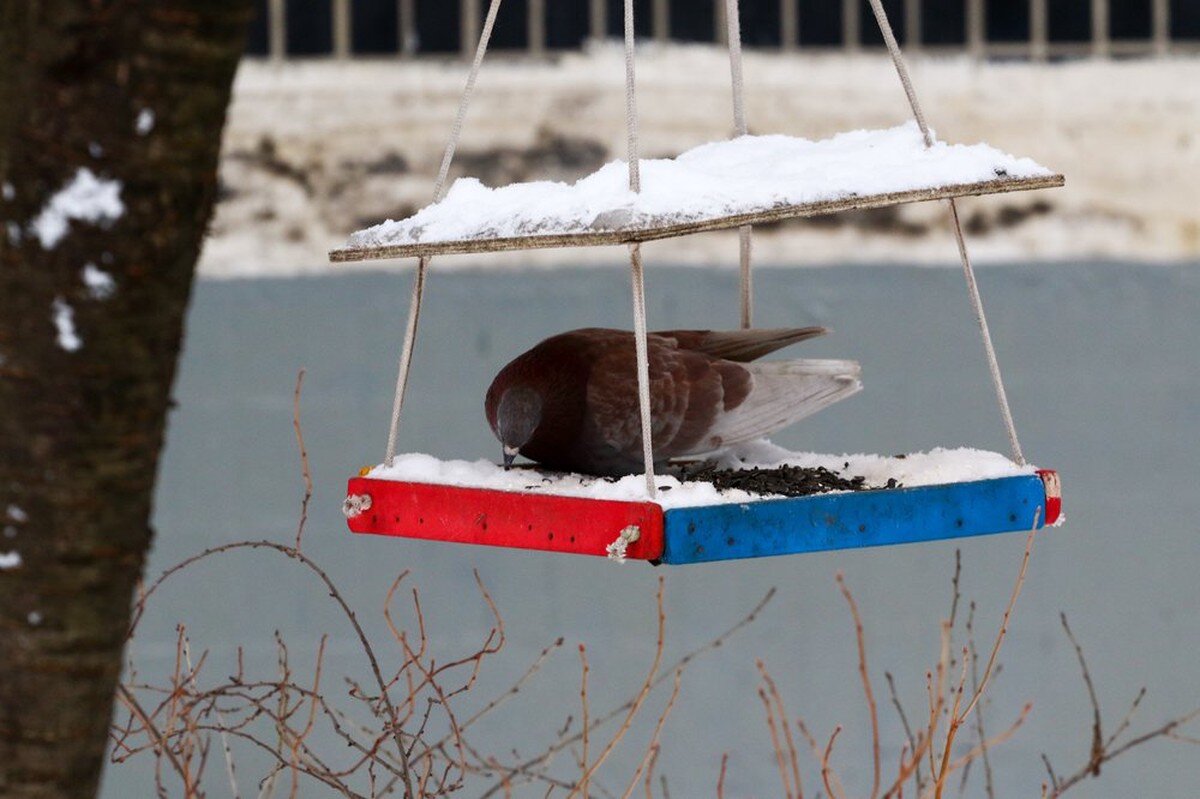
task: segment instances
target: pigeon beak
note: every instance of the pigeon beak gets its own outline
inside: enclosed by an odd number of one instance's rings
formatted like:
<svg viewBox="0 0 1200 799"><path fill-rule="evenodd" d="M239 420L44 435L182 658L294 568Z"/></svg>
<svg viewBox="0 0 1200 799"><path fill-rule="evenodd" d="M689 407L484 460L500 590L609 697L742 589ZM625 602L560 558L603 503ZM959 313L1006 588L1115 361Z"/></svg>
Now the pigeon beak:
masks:
<svg viewBox="0 0 1200 799"><path fill-rule="evenodd" d="M518 448L505 446L503 448L503 465L506 470L511 467L519 451Z"/></svg>

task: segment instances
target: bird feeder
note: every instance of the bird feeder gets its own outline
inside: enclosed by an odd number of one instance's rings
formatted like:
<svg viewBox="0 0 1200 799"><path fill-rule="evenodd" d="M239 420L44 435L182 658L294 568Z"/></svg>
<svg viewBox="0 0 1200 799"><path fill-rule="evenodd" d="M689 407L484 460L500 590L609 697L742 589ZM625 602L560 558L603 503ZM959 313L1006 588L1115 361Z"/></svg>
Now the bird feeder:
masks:
<svg viewBox="0 0 1200 799"><path fill-rule="evenodd" d="M515 184L491 190L472 180L459 181L448 194L445 185L463 121L501 2L491 0L430 205L409 218L354 233L347 245L330 253L333 262L416 257L417 264L384 464L350 480L344 509L352 532L679 564L955 538L1025 530L1059 522L1062 497L1057 473L1027 466L1017 437L955 203L957 197L1060 187L1064 177L1025 158L1016 158L986 145L950 146L934 140L880 0L869 0L914 115L912 122L890 130L849 132L818 142L784 136L748 136L744 113L738 0L725 0L737 138L701 146L671 159L641 160L638 155L632 1L624 1L628 156L573 184ZM641 242L736 227L741 237L741 322L749 328L752 314L751 230L758 223L924 201L945 201L1013 457L998 468L935 471L942 479L875 489L781 498L726 497L714 502L668 501L655 478L649 444L649 392ZM629 249L645 467L640 496L607 496L586 488L525 490L502 477L430 479L427 472L397 469L396 437L430 258L438 255L617 244Z"/></svg>

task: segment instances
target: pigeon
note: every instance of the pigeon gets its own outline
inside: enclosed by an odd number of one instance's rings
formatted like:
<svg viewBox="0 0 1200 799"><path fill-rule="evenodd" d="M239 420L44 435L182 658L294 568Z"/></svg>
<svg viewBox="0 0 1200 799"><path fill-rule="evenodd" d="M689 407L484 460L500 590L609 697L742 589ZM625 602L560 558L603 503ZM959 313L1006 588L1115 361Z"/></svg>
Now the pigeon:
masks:
<svg viewBox="0 0 1200 799"><path fill-rule="evenodd" d="M860 367L856 361L807 359L755 362L759 358L788 345L825 334L825 327L734 330L730 331L679 330L648 333L652 449L656 470L664 469L670 459L705 455L738 443L764 437L861 390ZM586 327L552 336L510 362L496 375L485 396L486 421L502 444L504 466L510 467L518 453L550 470L617 477L644 471L634 335L630 331Z"/></svg>

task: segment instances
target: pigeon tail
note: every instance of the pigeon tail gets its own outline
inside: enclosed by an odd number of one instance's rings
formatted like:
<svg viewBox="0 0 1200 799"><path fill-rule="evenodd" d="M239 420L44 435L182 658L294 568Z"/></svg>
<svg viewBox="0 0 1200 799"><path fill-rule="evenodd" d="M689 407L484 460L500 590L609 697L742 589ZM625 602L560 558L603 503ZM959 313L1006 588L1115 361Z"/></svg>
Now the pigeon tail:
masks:
<svg viewBox="0 0 1200 799"><path fill-rule="evenodd" d="M745 401L715 420L704 443L708 444L706 451L767 436L862 390L860 363L850 360L798 359L794 360L747 364L743 367L751 373L753 385Z"/></svg>

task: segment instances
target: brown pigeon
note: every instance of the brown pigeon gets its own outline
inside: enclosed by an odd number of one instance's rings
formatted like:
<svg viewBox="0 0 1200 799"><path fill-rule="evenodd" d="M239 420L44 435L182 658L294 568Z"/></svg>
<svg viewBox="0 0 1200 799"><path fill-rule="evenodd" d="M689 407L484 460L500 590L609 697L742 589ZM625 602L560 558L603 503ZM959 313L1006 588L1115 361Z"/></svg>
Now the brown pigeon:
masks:
<svg viewBox="0 0 1200 799"><path fill-rule="evenodd" d="M658 467L671 458L699 455L772 433L861 390L857 361L809 359L751 363L758 358L785 346L827 333L822 327L725 331L687 330L653 332L648 335L653 455ZM518 453L550 469L613 476L641 472L643 465L634 335L628 331L588 327L555 335L516 358L499 372L488 389L484 406L488 422L502 445L506 467Z"/></svg>

